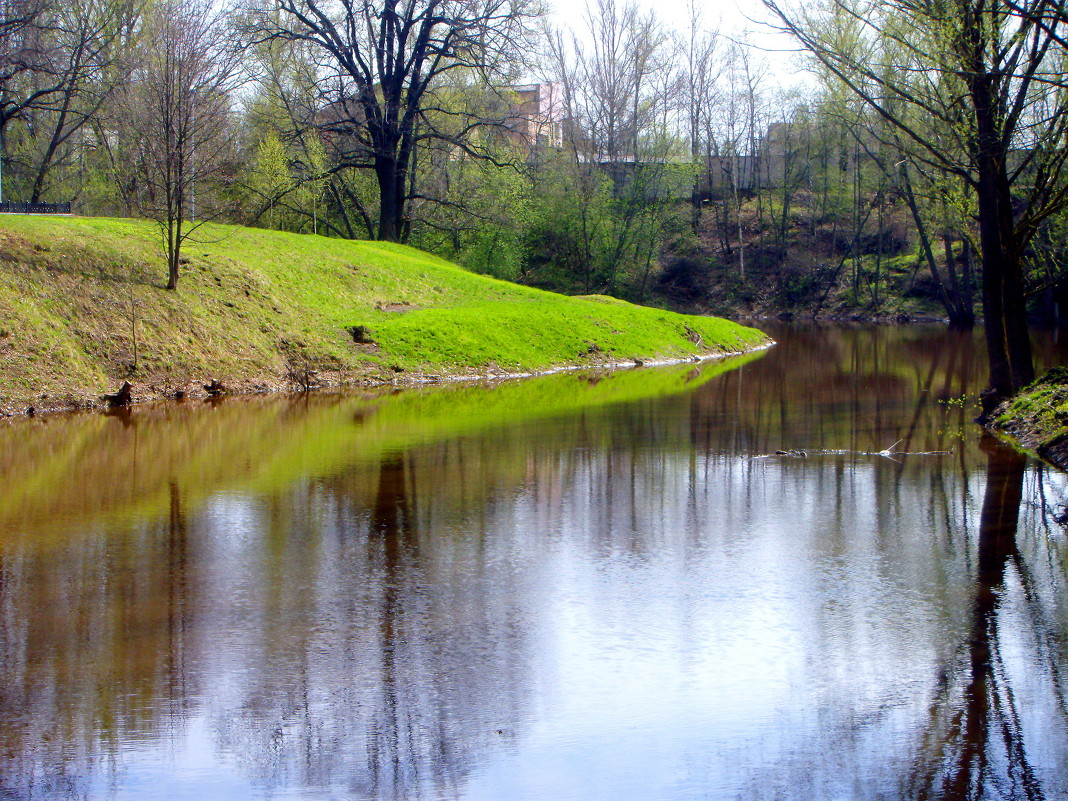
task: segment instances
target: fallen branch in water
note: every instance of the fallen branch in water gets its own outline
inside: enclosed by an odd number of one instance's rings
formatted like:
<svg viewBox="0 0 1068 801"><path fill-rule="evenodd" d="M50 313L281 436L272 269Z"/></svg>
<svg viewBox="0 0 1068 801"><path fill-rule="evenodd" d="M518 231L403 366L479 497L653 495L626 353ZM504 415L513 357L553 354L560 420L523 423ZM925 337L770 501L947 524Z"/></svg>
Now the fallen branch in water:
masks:
<svg viewBox="0 0 1068 801"><path fill-rule="evenodd" d="M902 452L893 450L904 440L899 440L887 448L877 452L845 450L800 450L796 449L778 450L773 454L760 455L752 457L758 459L766 459L778 457L807 458L811 455L841 455L878 456L890 459L896 462L898 456L933 456L950 455L952 451Z"/></svg>

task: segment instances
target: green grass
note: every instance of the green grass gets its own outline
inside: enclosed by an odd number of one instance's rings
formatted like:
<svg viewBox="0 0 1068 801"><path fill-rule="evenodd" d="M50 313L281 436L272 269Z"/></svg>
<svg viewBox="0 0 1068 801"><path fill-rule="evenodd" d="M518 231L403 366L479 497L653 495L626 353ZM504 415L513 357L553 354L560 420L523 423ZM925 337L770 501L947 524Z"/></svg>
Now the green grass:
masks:
<svg viewBox="0 0 1068 801"><path fill-rule="evenodd" d="M1015 396L1003 409L994 422L995 426L1011 433L1027 447L1039 449L1047 448L1068 438L1068 368L1058 367L1050 370Z"/></svg>
<svg viewBox="0 0 1068 801"><path fill-rule="evenodd" d="M461 375L491 371L528 372L614 360L675 358L748 350L767 341L760 332L713 318L685 316L602 298L570 298L476 275L422 251L389 243L357 242L231 226L207 225L183 249L184 264L177 293L164 291L164 264L156 228L151 223L122 219L3 215L0 219L0 406L57 406L93 398L128 378L144 394L163 393L213 378L246 389L284 382L291 373L314 368L331 381L391 380L399 374ZM373 344L356 344L349 330L356 325L369 330Z"/></svg>

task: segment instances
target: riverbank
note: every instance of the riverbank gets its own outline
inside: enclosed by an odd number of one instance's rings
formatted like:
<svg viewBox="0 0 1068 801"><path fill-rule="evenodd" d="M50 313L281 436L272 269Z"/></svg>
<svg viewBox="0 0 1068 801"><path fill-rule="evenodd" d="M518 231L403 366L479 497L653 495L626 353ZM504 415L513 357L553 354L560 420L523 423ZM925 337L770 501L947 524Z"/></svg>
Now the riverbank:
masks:
<svg viewBox="0 0 1068 801"><path fill-rule="evenodd" d="M752 350L771 342L762 332L717 318L678 314L599 296L567 297L476 275L427 253L389 243L355 242L224 225L205 225L185 248L179 290L167 292L158 232L152 223L133 220L6 215L0 222L0 409L6 414L96 406L128 380L134 401L206 394L205 385L217 380L229 392L264 392L321 385L410 384L464 377L530 374L555 370L684 360Z"/></svg>
<svg viewBox="0 0 1068 801"><path fill-rule="evenodd" d="M1045 460L1064 470L1068 470L1068 368L1054 367L1022 391L1016 397L1005 403L995 412L993 428L1008 435L1025 448L1032 451Z"/></svg>

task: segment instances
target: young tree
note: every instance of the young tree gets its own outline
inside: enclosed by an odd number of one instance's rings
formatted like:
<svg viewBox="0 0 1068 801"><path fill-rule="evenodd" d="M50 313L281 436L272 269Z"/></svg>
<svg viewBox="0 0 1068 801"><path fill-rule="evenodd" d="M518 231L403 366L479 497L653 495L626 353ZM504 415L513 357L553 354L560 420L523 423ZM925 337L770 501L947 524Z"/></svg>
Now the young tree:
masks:
<svg viewBox="0 0 1068 801"><path fill-rule="evenodd" d="M337 167L373 170L378 190L377 239L401 242L408 233L408 205L414 193L412 181L417 150L423 141L444 140L475 155L484 155L467 135L492 121L466 115L465 111L439 108L434 94L455 72L481 76L487 85L511 79L510 69L528 52L529 24L538 10L532 0L281 0L251 16L250 34L256 42L278 40L301 43L315 60L316 84L321 105L317 112L317 127L336 142L344 144L347 152ZM460 115L461 125L444 130L432 120L432 112Z"/></svg>
<svg viewBox="0 0 1068 801"><path fill-rule="evenodd" d="M1068 197L1065 166L1068 155L1068 96L1063 75L1067 49L1060 3L1045 0L950 0L941 4L906 0L833 0L815 9L788 9L776 0L763 0L779 25L908 142L914 162L960 178L975 192L982 272L982 293L990 377L984 397L984 415L1034 377L1025 301L1025 251L1042 223L1064 207Z"/></svg>
<svg viewBox="0 0 1068 801"><path fill-rule="evenodd" d="M200 225L222 212L210 193L231 174L231 130L230 95L238 81L239 54L222 15L209 0L161 0L147 19L142 60L123 99L125 137L129 143L129 172L124 183L131 188L132 205L160 225L168 267L167 290L177 289L182 245Z"/></svg>
<svg viewBox="0 0 1068 801"><path fill-rule="evenodd" d="M263 215L267 215L267 227L272 229L281 227L278 221L275 206L280 203L295 185L290 172L289 156L284 145L273 132L268 132L259 143L249 169L250 175L246 183L255 196L259 209L256 218L262 222Z"/></svg>

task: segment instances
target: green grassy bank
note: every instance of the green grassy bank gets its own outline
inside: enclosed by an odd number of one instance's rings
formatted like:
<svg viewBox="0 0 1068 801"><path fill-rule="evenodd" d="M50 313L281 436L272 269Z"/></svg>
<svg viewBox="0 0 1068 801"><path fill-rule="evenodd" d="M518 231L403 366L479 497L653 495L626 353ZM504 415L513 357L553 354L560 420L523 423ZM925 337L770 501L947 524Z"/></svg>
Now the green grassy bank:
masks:
<svg viewBox="0 0 1068 801"><path fill-rule="evenodd" d="M138 399L192 390L212 377L241 392L298 385L310 369L328 383L377 383L462 375L539 372L555 368L645 360L665 360L749 350L768 341L761 332L715 318L686 316L601 297L570 298L476 275L428 254L404 246L373 242L356 242L221 225L204 226L184 250L185 263L177 292L164 291L164 266L157 230L151 222L117 219L1 215L0 220L0 407L8 411L85 405L129 379Z"/></svg>
<svg viewBox="0 0 1068 801"><path fill-rule="evenodd" d="M993 423L995 428L1009 435L1025 448L1062 469L1068 470L1068 368L1056 367L1051 369L998 409Z"/></svg>

